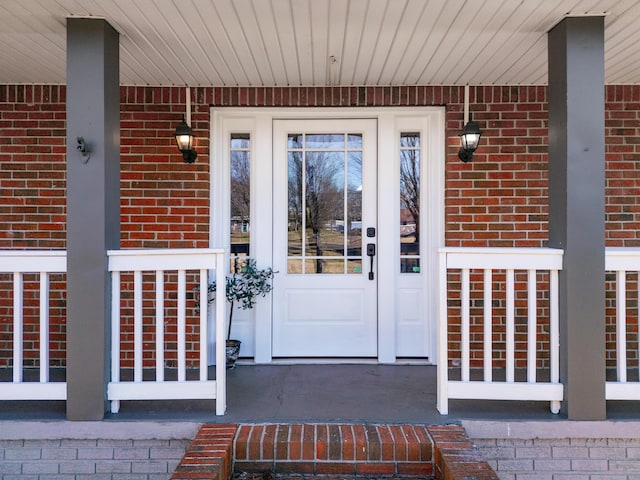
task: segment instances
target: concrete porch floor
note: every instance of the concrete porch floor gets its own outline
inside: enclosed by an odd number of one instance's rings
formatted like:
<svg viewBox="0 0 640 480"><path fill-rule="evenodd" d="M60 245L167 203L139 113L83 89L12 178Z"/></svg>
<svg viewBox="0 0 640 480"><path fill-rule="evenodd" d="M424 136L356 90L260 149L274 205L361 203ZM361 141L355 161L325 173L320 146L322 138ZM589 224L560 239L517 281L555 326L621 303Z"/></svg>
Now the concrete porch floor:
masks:
<svg viewBox="0 0 640 480"><path fill-rule="evenodd" d="M378 423L437 424L458 423L464 420L531 421L555 421L566 420L565 416L550 414L548 402L533 402L449 400L449 416L440 415L436 408L436 367L429 365L408 365L348 364L274 364L268 365L238 364L235 369L227 371L227 414L221 417L215 416L215 402L202 400L168 401L122 401L119 414L106 414L105 421L188 421L214 423L341 422L364 423ZM64 420L66 416L64 401L2 401L0 405L0 420ZM640 402L610 402L607 406L608 420L640 420Z"/></svg>
<svg viewBox="0 0 640 480"><path fill-rule="evenodd" d="M119 414L107 414L105 421L187 421L213 423L343 422L359 423L436 424L458 423L464 420L531 421L553 422L565 420L565 416L550 414L548 402L530 402L451 400L447 417L440 415L436 408L436 367L427 365L331 364L286 364L254 365L241 364L227 371L227 414L221 417L215 416L215 401L122 401ZM0 420L65 420L65 402L19 402L9 401L0 403ZM640 402L608 402L608 420L640 420Z"/></svg>

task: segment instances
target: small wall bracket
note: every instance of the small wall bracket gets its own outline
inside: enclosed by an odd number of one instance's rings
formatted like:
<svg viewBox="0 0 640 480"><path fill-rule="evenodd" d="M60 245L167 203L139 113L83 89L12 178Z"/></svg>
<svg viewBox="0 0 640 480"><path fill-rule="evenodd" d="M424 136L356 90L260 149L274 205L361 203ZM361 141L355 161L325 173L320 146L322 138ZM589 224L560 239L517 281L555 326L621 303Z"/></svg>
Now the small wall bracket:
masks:
<svg viewBox="0 0 640 480"><path fill-rule="evenodd" d="M82 156L81 160L83 164L85 164L89 161L90 157L90 150L83 137L78 137L76 138L77 142L76 149L80 152Z"/></svg>

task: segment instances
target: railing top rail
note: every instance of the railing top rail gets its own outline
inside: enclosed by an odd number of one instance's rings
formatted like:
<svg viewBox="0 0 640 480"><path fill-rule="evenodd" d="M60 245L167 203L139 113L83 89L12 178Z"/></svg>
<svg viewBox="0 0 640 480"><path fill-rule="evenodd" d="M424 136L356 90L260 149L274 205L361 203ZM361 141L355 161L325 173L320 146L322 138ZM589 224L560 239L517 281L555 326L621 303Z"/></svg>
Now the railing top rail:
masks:
<svg viewBox="0 0 640 480"><path fill-rule="evenodd" d="M122 250L109 250L107 253L109 260L109 271L122 271L143 270L208 269L215 268L216 256L224 253L224 249L126 249Z"/></svg>
<svg viewBox="0 0 640 480"><path fill-rule="evenodd" d="M563 249L550 248L513 248L491 247L444 247L439 249L440 254L446 254L446 264L447 268L508 269L531 269L562 270Z"/></svg>
<svg viewBox="0 0 640 480"><path fill-rule="evenodd" d="M611 271L626 270L633 270L640 271L640 248L612 247L607 247L605 250L605 270Z"/></svg>
<svg viewBox="0 0 640 480"><path fill-rule="evenodd" d="M66 272L66 250L0 250L0 272L5 273L19 272L26 273L40 272L57 273L62 273Z"/></svg>

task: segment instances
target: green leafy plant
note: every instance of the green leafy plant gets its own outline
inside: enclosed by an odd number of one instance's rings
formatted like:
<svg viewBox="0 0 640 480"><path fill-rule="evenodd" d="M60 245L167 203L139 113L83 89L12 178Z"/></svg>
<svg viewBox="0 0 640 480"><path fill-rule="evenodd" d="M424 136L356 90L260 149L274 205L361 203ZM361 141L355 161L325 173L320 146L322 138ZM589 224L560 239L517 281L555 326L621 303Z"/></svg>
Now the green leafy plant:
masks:
<svg viewBox="0 0 640 480"><path fill-rule="evenodd" d="M226 277L226 299L230 304L227 340L230 340L234 307L237 302L239 309L249 309L254 307L259 296L263 297L272 290L271 280L275 273L272 268L258 269L254 259L248 258L245 260L239 260L239 264L235 268L236 271ZM208 285L208 303L215 301L216 282L214 281Z"/></svg>

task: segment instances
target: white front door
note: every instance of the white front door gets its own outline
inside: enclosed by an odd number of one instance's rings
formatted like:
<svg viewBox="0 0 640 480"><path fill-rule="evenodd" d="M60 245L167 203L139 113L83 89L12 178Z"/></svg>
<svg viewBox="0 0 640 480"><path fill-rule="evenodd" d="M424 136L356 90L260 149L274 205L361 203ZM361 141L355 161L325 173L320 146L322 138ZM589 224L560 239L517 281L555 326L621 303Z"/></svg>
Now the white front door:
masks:
<svg viewBox="0 0 640 480"><path fill-rule="evenodd" d="M273 294L272 353L274 357L374 357L378 356L377 284L377 139L377 120L371 119L296 120L273 120L273 257L275 274Z"/></svg>

